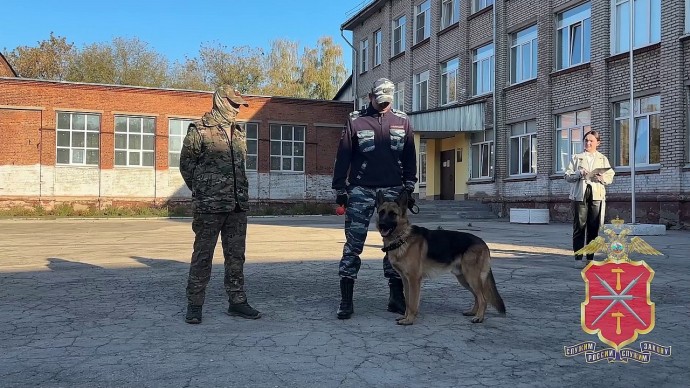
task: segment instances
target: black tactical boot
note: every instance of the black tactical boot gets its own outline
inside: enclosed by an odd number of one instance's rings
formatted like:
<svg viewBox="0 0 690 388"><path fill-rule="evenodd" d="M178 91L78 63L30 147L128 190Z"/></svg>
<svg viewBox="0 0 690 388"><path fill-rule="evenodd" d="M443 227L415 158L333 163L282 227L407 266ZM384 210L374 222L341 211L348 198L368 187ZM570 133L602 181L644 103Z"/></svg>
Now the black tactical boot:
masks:
<svg viewBox="0 0 690 388"><path fill-rule="evenodd" d="M388 311L393 312L404 315L405 314L406 306L404 294L403 289L403 284L401 278L390 278L389 283L390 293L388 305Z"/></svg>
<svg viewBox="0 0 690 388"><path fill-rule="evenodd" d="M341 301L338 309L337 314L338 319L349 319L354 312L353 305L353 295L354 279L348 278L341 278L340 281L341 297Z"/></svg>
<svg viewBox="0 0 690 388"><path fill-rule="evenodd" d="M258 319L261 317L261 313L255 309L250 306L247 302L242 302L244 303L230 304L228 309L227 314L233 316L237 316L248 319Z"/></svg>
<svg viewBox="0 0 690 388"><path fill-rule="evenodd" d="M185 316L185 322L191 324L197 324L201 323L202 319L202 306L200 305L193 305L189 304L187 310L187 312Z"/></svg>

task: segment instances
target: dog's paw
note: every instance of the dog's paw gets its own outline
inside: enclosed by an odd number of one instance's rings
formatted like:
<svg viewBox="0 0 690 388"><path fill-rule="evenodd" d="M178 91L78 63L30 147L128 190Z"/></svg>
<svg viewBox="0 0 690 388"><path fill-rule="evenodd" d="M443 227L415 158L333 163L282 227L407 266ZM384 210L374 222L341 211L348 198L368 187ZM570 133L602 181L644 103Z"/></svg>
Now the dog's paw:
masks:
<svg viewBox="0 0 690 388"><path fill-rule="evenodd" d="M405 319L405 316L401 316L396 318L395 319L396 323L397 322L403 319Z"/></svg>
<svg viewBox="0 0 690 388"><path fill-rule="evenodd" d="M484 317L480 317L476 316L470 321L473 323L482 323L484 319Z"/></svg>
<svg viewBox="0 0 690 388"><path fill-rule="evenodd" d="M467 310L462 312L462 314L465 316L472 316L476 315L476 311L472 310Z"/></svg>

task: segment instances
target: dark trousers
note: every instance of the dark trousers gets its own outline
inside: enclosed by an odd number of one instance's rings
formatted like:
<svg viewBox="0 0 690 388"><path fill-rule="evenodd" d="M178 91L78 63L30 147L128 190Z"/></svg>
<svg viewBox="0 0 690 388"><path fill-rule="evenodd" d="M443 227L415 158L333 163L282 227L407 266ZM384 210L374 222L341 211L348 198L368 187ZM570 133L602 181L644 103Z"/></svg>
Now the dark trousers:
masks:
<svg viewBox="0 0 690 388"><path fill-rule="evenodd" d="M572 201L573 219L573 252L577 251L593 240L598 236L600 225L600 221L601 200L592 200L592 195L591 186L587 185L584 198L584 201ZM592 260L594 256L593 254L588 254L586 259ZM576 259L581 260L582 256L577 254Z"/></svg>
<svg viewBox="0 0 690 388"><path fill-rule="evenodd" d="M245 261L245 253L247 222L247 215L243 212L228 212L226 213L195 213L192 224L192 228L195 234L194 249L192 256L186 292L188 303L194 305L203 305L206 287L210 279L213 257L219 234L221 238L224 258L224 284L230 303L236 304L246 302L246 297L244 286L243 266Z"/></svg>

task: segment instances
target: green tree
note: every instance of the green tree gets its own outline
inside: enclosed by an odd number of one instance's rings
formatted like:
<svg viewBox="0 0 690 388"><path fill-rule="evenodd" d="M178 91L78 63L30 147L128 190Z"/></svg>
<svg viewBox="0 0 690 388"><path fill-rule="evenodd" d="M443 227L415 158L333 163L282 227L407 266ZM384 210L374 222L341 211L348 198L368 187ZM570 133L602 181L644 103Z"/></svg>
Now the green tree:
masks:
<svg viewBox="0 0 690 388"><path fill-rule="evenodd" d="M141 41L137 38L125 39L127 38L115 38L113 41L113 52L117 74L116 83L123 85L131 85L155 87L162 87L167 83L168 63L166 58L160 54L148 48L148 44Z"/></svg>
<svg viewBox="0 0 690 388"><path fill-rule="evenodd" d="M302 60L302 82L307 91L307 96L310 98L328 100L333 98L346 78L347 70L344 64L342 56L342 48L334 43L331 37L326 36L319 39L315 49L306 48Z"/></svg>
<svg viewBox="0 0 690 388"><path fill-rule="evenodd" d="M168 84L171 88L191 90L209 90L213 89L207 81L208 75L200 60L187 58L183 63L175 62L170 70Z"/></svg>
<svg viewBox="0 0 690 388"><path fill-rule="evenodd" d="M55 36L51 31L50 36L47 40L39 41L37 47L23 46L19 46L7 54L6 58L20 77L39 79L64 80L70 58L73 53L73 43L68 43L65 37Z"/></svg>
<svg viewBox="0 0 690 388"><path fill-rule="evenodd" d="M263 94L270 95L292 97L307 97L308 92L302 81L302 76L301 59L298 53L298 43L284 39L278 39L271 42L271 50L265 61L264 66L266 70L267 79L263 90Z"/></svg>
<svg viewBox="0 0 690 388"><path fill-rule="evenodd" d="M118 80L115 59L115 55L113 49L109 44L94 43L86 46L73 56L69 64L67 75L66 79L70 81L90 83L117 84Z"/></svg>
<svg viewBox="0 0 690 388"><path fill-rule="evenodd" d="M240 92L255 94L260 91L260 87L265 78L262 66L262 58L263 54L261 50L246 46L238 47L234 47L228 51L227 46L219 45L214 46L206 45L200 49L200 57L204 69L209 75L208 80L209 84L214 88L224 84L232 85L237 88Z"/></svg>

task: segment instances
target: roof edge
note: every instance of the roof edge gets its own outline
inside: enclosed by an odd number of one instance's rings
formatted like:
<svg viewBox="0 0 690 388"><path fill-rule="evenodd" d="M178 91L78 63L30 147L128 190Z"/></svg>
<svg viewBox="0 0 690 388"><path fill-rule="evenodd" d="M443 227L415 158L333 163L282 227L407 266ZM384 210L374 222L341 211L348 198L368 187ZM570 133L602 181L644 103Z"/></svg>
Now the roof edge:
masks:
<svg viewBox="0 0 690 388"><path fill-rule="evenodd" d="M352 31L355 24L364 20L371 16L374 13L380 10L389 0L372 0L371 2L362 8L356 13L344 22L341 26L341 30Z"/></svg>
<svg viewBox="0 0 690 388"><path fill-rule="evenodd" d="M7 60L2 53L1 51L0 54L0 58L8 67L14 76L14 77L18 77L18 76L16 72L13 68L11 64Z"/></svg>

